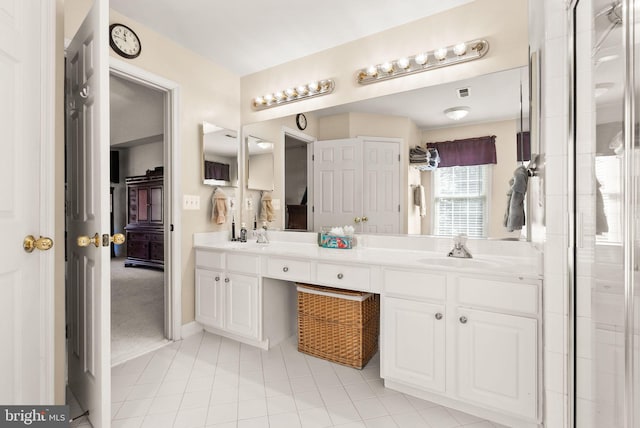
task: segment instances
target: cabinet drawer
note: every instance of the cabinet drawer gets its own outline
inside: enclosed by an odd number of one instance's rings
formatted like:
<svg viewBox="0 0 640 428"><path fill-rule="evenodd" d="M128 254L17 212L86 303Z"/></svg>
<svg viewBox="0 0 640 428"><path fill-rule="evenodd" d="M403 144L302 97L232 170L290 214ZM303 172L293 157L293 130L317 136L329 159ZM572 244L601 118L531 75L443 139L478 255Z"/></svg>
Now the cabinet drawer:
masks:
<svg viewBox="0 0 640 428"><path fill-rule="evenodd" d="M384 272L384 290L389 293L410 297L422 298L438 300L445 300L446 296L446 275L414 271L410 271L386 269Z"/></svg>
<svg viewBox="0 0 640 428"><path fill-rule="evenodd" d="M518 282L517 281L509 282L497 280L460 277L457 284L457 299L460 304L472 306L479 306L512 312L519 312L533 315L537 315L539 308L539 288L537 284Z"/></svg>
<svg viewBox="0 0 640 428"><path fill-rule="evenodd" d="M164 261L164 244L161 242L150 242L149 253L149 258L153 260L160 261Z"/></svg>
<svg viewBox="0 0 640 428"><path fill-rule="evenodd" d="M223 253L219 252L200 250L196 250L196 266L205 268L222 269L224 268L223 257Z"/></svg>
<svg viewBox="0 0 640 428"><path fill-rule="evenodd" d="M139 233L133 232L128 232L127 235L127 239L130 241L149 241L150 237L151 236L147 233L143 233L137 232Z"/></svg>
<svg viewBox="0 0 640 428"><path fill-rule="evenodd" d="M267 262L267 276L282 279L287 279L293 281L300 281L309 282L311 278L311 263L304 261L279 258L269 258Z"/></svg>
<svg viewBox="0 0 640 428"><path fill-rule="evenodd" d="M162 233L151 233L153 234L149 234L149 240L153 242L164 242L164 237Z"/></svg>
<svg viewBox="0 0 640 428"><path fill-rule="evenodd" d="M231 253L227 253L226 266L227 269L232 271L244 273L257 274L259 271L259 257L254 255L239 254Z"/></svg>
<svg viewBox="0 0 640 428"><path fill-rule="evenodd" d="M370 290L370 269L367 267L361 267L324 263L317 263L317 278L318 282L342 288L365 290Z"/></svg>
<svg viewBox="0 0 640 428"><path fill-rule="evenodd" d="M144 259L148 258L149 250L149 243L144 241L137 241L131 240L127 242L127 257Z"/></svg>

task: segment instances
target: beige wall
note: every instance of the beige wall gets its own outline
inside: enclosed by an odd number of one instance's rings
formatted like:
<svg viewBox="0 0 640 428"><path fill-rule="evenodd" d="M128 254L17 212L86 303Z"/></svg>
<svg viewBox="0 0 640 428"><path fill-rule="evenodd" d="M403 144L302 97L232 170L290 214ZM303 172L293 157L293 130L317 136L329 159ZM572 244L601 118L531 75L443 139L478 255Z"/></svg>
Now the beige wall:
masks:
<svg viewBox="0 0 640 428"><path fill-rule="evenodd" d="M336 47L289 62L242 78L241 105L242 123L246 124L342 104L346 103L453 81L522 66L528 64L528 9L527 0L477 0L468 4ZM377 63L476 38L484 38L490 42L490 49L487 55L480 60L434 70L376 84L359 86L355 81L356 70ZM251 109L251 100L256 96L313 80L333 78L337 84L333 94L315 98L257 112Z"/></svg>
<svg viewBox="0 0 640 428"><path fill-rule="evenodd" d="M516 120L508 120L474 125L422 131L422 142L437 142L492 135L496 135L496 148L497 164L492 166L491 192L489 210L489 220L488 236L494 238L520 237L520 232L507 232L502 223L507 201L506 194L509 188L509 180L513 177L513 173L517 166L516 157L516 136L518 129ZM428 201L431 197L431 172L422 172L422 180L427 196ZM431 234L431 210L427 210L427 216L422 219L422 230L424 234Z"/></svg>
<svg viewBox="0 0 640 428"><path fill-rule="evenodd" d="M181 193L201 196L201 209L197 211L182 211L182 224L176 225L182 233L181 249L182 261L182 322L187 323L193 321L195 316L194 263L194 254L192 246L192 237L194 232L200 232L230 229L230 223L219 226L210 223L210 200L212 188L201 184L201 150L200 127L202 122L206 121L230 129L239 129L240 119L240 79L228 71L186 49L148 28L112 10L109 22L120 22L133 28L140 37L143 48L141 56L132 60L124 60L131 64L177 83L180 89L179 141L174 142L180 147ZM65 18L65 38L70 39L79 26L92 2L88 0L66 0L64 4ZM237 188L225 188L226 193L230 196L239 194ZM111 51L112 56L122 59L115 54Z"/></svg>

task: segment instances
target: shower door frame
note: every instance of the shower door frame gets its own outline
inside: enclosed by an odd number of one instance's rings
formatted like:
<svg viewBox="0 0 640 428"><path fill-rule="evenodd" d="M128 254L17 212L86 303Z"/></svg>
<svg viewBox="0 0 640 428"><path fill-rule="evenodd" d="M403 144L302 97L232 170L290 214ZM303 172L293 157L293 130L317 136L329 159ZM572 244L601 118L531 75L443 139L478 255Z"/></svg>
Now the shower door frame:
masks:
<svg viewBox="0 0 640 428"><path fill-rule="evenodd" d="M635 79L634 75L635 63L635 2L640 0L619 0L623 5L623 18L622 22L624 62L624 160L623 177L624 191L623 208L624 288L624 368L624 428L634 428L634 336L635 332L634 317L634 270L635 250L634 246L635 228L634 222L637 191L634 178L634 142L636 138L635 115ZM570 156L569 167L569 175L572 179L568 201L570 221L568 271L569 276L568 297L569 301L567 338L568 344L568 362L567 379L569 391L568 398L568 427L575 427L577 410L576 401L577 391L576 368L576 318L577 252L576 239L578 231L577 216L577 158L576 135L577 118L576 107L576 79L577 75L576 62L576 24L577 10L580 0L571 0L569 4L571 18L569 24L569 46L568 55L570 76L569 89L569 135L568 148Z"/></svg>

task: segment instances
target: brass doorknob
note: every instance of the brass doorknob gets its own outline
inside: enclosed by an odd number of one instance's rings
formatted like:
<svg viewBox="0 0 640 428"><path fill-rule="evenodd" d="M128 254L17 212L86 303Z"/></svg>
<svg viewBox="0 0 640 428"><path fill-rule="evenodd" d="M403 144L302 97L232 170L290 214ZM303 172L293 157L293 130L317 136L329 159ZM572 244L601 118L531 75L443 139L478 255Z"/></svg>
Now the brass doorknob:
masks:
<svg viewBox="0 0 640 428"><path fill-rule="evenodd" d="M368 217L364 216L363 216L361 220L363 221L361 222L366 222L368 221Z"/></svg>
<svg viewBox="0 0 640 428"><path fill-rule="evenodd" d="M355 217L354 220L355 223L359 223L363 220L359 217Z"/></svg>
<svg viewBox="0 0 640 428"><path fill-rule="evenodd" d="M49 250L53 245L53 240L47 237L41 237L37 239L32 235L29 235L24 238L23 245L24 250L28 253L32 252L36 249L43 251Z"/></svg>
<svg viewBox="0 0 640 428"><path fill-rule="evenodd" d="M79 236L77 239L77 245L80 247L86 247L90 245L90 244L94 244L96 248L100 246L101 239L100 236L97 232L93 237L85 236Z"/></svg>
<svg viewBox="0 0 640 428"><path fill-rule="evenodd" d="M125 241L125 235L121 233L117 233L113 235L113 236L109 238L109 242L112 243L114 243L116 245L120 245L124 243Z"/></svg>

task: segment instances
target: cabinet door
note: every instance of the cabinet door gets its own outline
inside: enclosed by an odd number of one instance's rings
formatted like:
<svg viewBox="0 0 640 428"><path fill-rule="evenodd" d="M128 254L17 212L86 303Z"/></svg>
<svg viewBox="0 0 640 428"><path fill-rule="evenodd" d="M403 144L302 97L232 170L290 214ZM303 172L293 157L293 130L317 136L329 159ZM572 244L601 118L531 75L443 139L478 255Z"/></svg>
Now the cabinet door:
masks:
<svg viewBox="0 0 640 428"><path fill-rule="evenodd" d="M212 327L223 328L224 324L223 312L224 302L223 276L221 272L201 269L196 269L196 320L201 323Z"/></svg>
<svg viewBox="0 0 640 428"><path fill-rule="evenodd" d="M225 290L226 295L225 308L225 327L227 331L248 337L257 338L258 334L258 277L228 273L225 277L225 281L229 278L229 282L225 282Z"/></svg>
<svg viewBox="0 0 640 428"><path fill-rule="evenodd" d="M162 184L150 186L149 191L149 222L154 223L163 224L163 189Z"/></svg>
<svg viewBox="0 0 640 428"><path fill-rule="evenodd" d="M445 391L445 325L444 306L393 298L384 297L383 304L384 332L381 357L386 379L400 381L419 387L439 391Z"/></svg>
<svg viewBox="0 0 640 428"><path fill-rule="evenodd" d="M537 323L535 319L461 308L457 315L457 394L463 399L531 419L536 419L537 409Z"/></svg>

